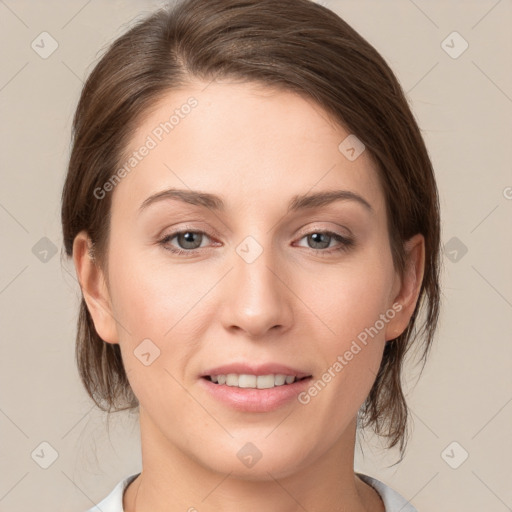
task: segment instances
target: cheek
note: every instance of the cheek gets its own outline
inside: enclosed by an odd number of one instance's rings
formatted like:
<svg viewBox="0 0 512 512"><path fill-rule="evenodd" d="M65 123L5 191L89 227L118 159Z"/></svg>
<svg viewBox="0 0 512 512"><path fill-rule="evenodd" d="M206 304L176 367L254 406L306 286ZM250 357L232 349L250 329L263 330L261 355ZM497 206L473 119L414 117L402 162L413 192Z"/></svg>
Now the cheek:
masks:
<svg viewBox="0 0 512 512"><path fill-rule="evenodd" d="M155 413L163 404L171 410L186 410L190 405L179 383L183 381L187 361L197 348L198 333L194 331L201 322L196 319L190 322L192 308L202 293L190 286L182 273L153 268L149 262L132 258L123 258L125 265L119 265L111 274L112 288L116 291L113 297L118 325L119 342L124 366L131 386L141 405ZM155 411L151 404L160 404Z"/></svg>
<svg viewBox="0 0 512 512"><path fill-rule="evenodd" d="M386 257L385 252L369 251L359 257L352 258L341 265L332 267L315 276L315 286L311 286L311 280L306 276L301 280L300 297L306 297L305 301L315 316L319 319L322 330L325 334L322 340L330 340L327 346L337 350L342 348L361 333L373 326L379 318L389 307L388 300L393 280L393 269L390 257ZM379 334L384 335L384 328Z"/></svg>
<svg viewBox="0 0 512 512"><path fill-rule="evenodd" d="M335 404L333 415L342 423L348 415L355 414L371 389L379 368L385 343L385 327L392 317L389 313L388 299L393 277L392 259L382 249L360 254L360 258L347 260L347 264L320 274L316 280L318 285L312 288L305 278L302 282L302 296L307 297L307 303L311 310L311 321L317 326L316 335L312 338L319 363L317 378L326 383L325 389L321 383L311 393L321 395L326 399L317 401L317 406L329 408Z"/></svg>
<svg viewBox="0 0 512 512"><path fill-rule="evenodd" d="M204 285L200 280L190 279L190 272L185 272L178 266L173 267L164 259L159 259L159 263L154 263L141 252L119 245L112 252L112 261L109 274L112 291L112 300L124 365L131 385L136 395L142 403L151 398L148 394L160 390L170 396L174 395L173 402L180 399L179 387L173 392L177 385L173 377L182 382L187 359L196 351L201 334L199 330L204 323L199 317L202 308L197 307L197 301L205 294Z"/></svg>
<svg viewBox="0 0 512 512"><path fill-rule="evenodd" d="M112 251L112 260L120 262L111 268L110 276L113 292L113 301L117 317L121 320L131 334L132 341L136 342L138 338L154 338L163 342L166 338L171 338L174 331L180 329L180 323L192 309L204 292L204 285L199 278L191 278L191 271L181 266L174 265L163 257L148 256L142 251L127 247L123 251L119 250L118 254L124 253L122 257L116 260L114 251Z"/></svg>

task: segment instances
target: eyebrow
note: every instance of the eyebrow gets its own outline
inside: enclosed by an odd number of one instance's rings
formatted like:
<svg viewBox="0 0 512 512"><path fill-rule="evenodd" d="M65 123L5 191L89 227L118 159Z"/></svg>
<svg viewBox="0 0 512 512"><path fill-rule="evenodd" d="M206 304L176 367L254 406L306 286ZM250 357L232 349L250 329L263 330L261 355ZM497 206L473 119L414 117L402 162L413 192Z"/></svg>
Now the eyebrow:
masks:
<svg viewBox="0 0 512 512"><path fill-rule="evenodd" d="M337 190L333 191L326 191L310 194L309 193L293 196L288 204L287 212L288 213L325 206L337 201L353 201L358 203L371 213L374 213L374 210L368 201L358 194L348 190ZM143 202L139 208L139 214L151 205L158 202L163 201L176 200L197 206L201 206L216 211L225 211L225 204L221 197L217 195L209 193L183 189L171 188L154 194L149 197Z"/></svg>

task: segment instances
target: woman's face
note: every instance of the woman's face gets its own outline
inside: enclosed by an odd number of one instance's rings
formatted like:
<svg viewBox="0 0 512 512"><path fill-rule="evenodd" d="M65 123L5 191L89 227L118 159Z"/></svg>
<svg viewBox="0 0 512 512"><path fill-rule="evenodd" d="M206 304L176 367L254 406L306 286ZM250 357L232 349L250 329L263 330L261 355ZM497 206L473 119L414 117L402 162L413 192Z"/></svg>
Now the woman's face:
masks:
<svg viewBox="0 0 512 512"><path fill-rule="evenodd" d="M202 83L168 94L145 118L134 134L115 187L104 186L96 195L113 194L108 260L109 297L106 308L113 316L93 312L97 331L109 343L119 343L128 377L141 406L141 419L159 449L179 450L204 467L249 478L284 475L308 465L350 437L357 412L373 385L386 340L398 337L409 321L400 303L401 280L394 271L388 237L385 201L372 160L353 138L346 139L349 133L331 123L321 107L290 92L277 92L254 84ZM339 194L336 200L324 200L316 194ZM280 375L305 379L287 384ZM182 195L163 193L175 189Z"/></svg>

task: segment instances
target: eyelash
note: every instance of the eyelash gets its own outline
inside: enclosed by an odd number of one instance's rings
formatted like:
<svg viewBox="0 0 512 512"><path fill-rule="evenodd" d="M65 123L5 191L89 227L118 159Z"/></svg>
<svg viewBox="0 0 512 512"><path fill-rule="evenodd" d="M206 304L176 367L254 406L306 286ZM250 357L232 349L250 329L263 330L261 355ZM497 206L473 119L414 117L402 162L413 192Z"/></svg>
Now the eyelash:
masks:
<svg viewBox="0 0 512 512"><path fill-rule="evenodd" d="M322 256L329 256L335 253L347 251L354 246L355 243L353 239L341 235L335 232L324 230L313 230L301 237L300 240L312 234L320 234L327 235L340 242L340 246L329 249L321 249L305 248ZM176 231L165 236L158 242L164 249L178 255L182 255L186 257L191 257L196 255L196 254L201 248L186 250L173 247L168 245L170 241L180 234L189 233L201 234L206 235L209 239L214 238L204 231L189 229L183 229L185 230Z"/></svg>

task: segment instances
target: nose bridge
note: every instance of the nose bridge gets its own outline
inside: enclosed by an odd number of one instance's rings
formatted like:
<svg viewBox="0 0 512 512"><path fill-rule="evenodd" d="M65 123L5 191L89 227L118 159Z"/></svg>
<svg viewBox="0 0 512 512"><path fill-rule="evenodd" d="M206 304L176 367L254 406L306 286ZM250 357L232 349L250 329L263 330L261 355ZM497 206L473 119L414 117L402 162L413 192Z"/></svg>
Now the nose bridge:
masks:
<svg viewBox="0 0 512 512"><path fill-rule="evenodd" d="M291 306L286 293L285 276L280 276L282 265L280 265L280 255L272 249L272 243L268 236L261 235L253 236L249 235L236 246L233 261L234 268L230 280L231 284L223 316L223 320L226 327L237 326L252 336L262 335L268 330L275 326L288 327L291 317Z"/></svg>

